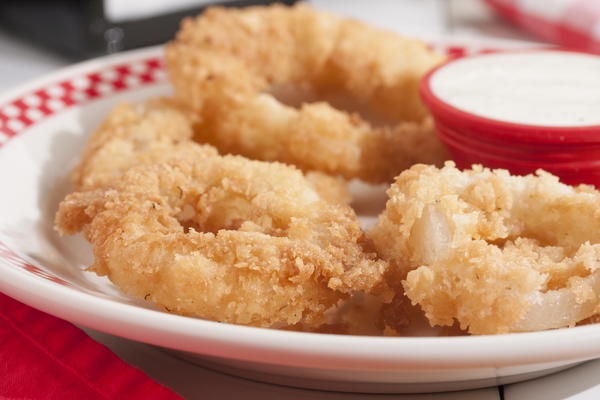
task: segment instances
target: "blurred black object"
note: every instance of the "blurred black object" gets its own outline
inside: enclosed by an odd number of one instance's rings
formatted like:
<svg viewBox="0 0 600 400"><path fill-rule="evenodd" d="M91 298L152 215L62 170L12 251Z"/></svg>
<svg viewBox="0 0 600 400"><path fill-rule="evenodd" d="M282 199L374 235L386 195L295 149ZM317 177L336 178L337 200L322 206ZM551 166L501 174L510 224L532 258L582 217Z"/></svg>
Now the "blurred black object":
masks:
<svg viewBox="0 0 600 400"><path fill-rule="evenodd" d="M105 12L105 0L0 0L0 27L15 34L52 50L74 58L85 58L134 48L163 43L173 38L182 18L191 15L196 15L209 5L220 5L230 7L239 7L274 3L274 1L262 0L212 1L197 1L197 6L159 14L148 17L132 18L118 22L110 21ZM276 2L292 5L297 0L280 0ZM143 8L144 1L140 1L140 8Z"/></svg>

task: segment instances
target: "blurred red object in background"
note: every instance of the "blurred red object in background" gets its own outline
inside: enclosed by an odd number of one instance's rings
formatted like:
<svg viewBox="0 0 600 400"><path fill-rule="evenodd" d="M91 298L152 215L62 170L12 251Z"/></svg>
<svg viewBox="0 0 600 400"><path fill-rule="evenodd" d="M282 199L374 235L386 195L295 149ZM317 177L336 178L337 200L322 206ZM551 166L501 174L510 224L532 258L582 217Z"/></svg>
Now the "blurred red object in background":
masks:
<svg viewBox="0 0 600 400"><path fill-rule="evenodd" d="M596 52L600 52L600 0L548 0L544 1L536 0L482 0L508 20L518 26L549 42L566 47Z"/></svg>

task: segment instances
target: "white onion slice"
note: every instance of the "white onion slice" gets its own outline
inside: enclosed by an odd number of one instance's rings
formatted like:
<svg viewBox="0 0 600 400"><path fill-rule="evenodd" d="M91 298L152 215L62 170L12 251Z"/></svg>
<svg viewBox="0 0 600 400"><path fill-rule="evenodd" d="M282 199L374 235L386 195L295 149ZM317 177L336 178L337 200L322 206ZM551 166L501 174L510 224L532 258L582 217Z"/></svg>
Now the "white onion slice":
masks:
<svg viewBox="0 0 600 400"><path fill-rule="evenodd" d="M421 217L414 223L411 234L411 241L415 257L420 260L426 265L430 265L447 250L451 237L450 228L444 215L440 212L436 206L429 204L424 207Z"/></svg>
<svg viewBox="0 0 600 400"><path fill-rule="evenodd" d="M524 317L514 325L511 330L516 331L532 331L553 329L570 326L595 314L596 309L599 304L598 293L600 293L600 271L596 271L583 280L590 285L596 295L595 299L580 304L577 301L575 293L569 288L564 288L543 293L539 292L531 295L532 306Z"/></svg>

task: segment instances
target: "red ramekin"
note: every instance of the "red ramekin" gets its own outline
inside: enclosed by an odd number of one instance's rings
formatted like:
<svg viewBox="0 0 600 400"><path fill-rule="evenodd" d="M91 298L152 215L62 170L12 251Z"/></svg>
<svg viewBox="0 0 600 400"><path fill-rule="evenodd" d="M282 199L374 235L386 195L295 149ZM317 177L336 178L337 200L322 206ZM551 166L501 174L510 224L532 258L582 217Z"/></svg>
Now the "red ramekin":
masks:
<svg viewBox="0 0 600 400"><path fill-rule="evenodd" d="M487 167L508 169L513 174L523 175L531 173L538 169L542 169L560 177L562 182L570 184L586 183L600 187L600 125L576 127L562 127L542 126L514 123L479 116L457 108L442 100L433 93L430 85L432 76L438 71L457 59L453 59L437 67L424 76L420 89L421 97L433 116L438 136L445 145L459 168L469 168L474 164L481 164ZM535 49L527 51L574 51L561 49ZM487 57L486 53L471 57Z"/></svg>

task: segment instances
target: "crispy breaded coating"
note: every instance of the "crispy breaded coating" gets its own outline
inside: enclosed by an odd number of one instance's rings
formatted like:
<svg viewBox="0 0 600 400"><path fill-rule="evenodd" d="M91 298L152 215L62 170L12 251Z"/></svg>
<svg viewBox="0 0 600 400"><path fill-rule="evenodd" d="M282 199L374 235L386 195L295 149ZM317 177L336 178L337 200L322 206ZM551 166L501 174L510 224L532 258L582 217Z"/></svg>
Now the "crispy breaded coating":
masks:
<svg viewBox="0 0 600 400"><path fill-rule="evenodd" d="M83 231L94 247L95 261L91 269L100 275L106 275L125 292L152 302L171 312L228 322L268 327L298 326L304 329L317 329L328 321L326 313L357 291L374 292L377 296L389 297L382 275L388 264L361 249L363 234L354 213L347 205L350 200L344 181L316 172L309 172L306 177L292 167L278 164L255 162L238 157L221 157L213 147L192 142L192 126L195 116L170 99L153 99L137 105L126 104L118 105L92 136L72 177L76 190L61 203L56 219L58 231L70 234Z"/></svg>
<svg viewBox="0 0 600 400"><path fill-rule="evenodd" d="M558 182L558 178L542 171L524 177L512 176L506 171L485 169L480 166L461 172L449 161L443 169L418 164L400 175L388 191L389 201L376 226L368 233L383 258L391 262L395 275L395 286L400 296L405 292L412 302L421 307L432 325L451 325L457 320L461 328L475 334L483 334L538 330L570 326L598 312L600 288L600 192L588 186L571 187ZM396 283L402 279L402 287Z"/></svg>
<svg viewBox="0 0 600 400"><path fill-rule="evenodd" d="M76 190L84 190L105 185L124 171L135 165L156 162L173 153L174 145L179 153L184 153L189 146L193 134L191 126L193 115L169 99L151 99L137 105L126 103L117 105L91 136L72 175L72 180ZM194 155L204 157L215 156L219 153L211 146L197 146Z"/></svg>
<svg viewBox="0 0 600 400"><path fill-rule="evenodd" d="M385 297L387 292L383 277L387 263L364 251L360 244L363 235L353 211L347 206L335 205L321 199L299 171L281 164L253 161L233 156L216 156L197 160L171 158L164 162L133 167L101 188L71 194L61 203L55 223L62 233L73 234L81 230L93 245L95 258L92 270L101 275L106 275L125 292L152 302L171 312L226 322L266 327L277 327L300 324L306 327L317 327L326 322L325 312L356 291L372 292Z"/></svg>
<svg viewBox="0 0 600 400"><path fill-rule="evenodd" d="M124 103L117 106L100 126L91 136L72 175L75 190L87 190L103 186L110 182L123 172L135 165L155 163L165 161L171 158L198 160L218 155L217 150L209 145L198 145L192 141L193 132L191 126L196 116L169 98L151 99L139 104ZM313 171L306 174L308 180L323 198L333 203L348 204L351 199L344 180Z"/></svg>
<svg viewBox="0 0 600 400"><path fill-rule="evenodd" d="M286 162L305 170L316 170L375 183L391 181L393 177L416 162L440 164L447 156L419 99L418 90L420 79L425 72L441 61L441 57L431 51L421 42L367 26L359 22L316 11L301 3L293 7L276 6L239 9L210 8L198 18L185 20L175 41L167 46L166 56L176 97L200 115L195 126L198 140L214 145L223 153L239 154L255 159ZM296 108L277 100L282 92L290 92L290 87L307 95L311 102L301 102ZM347 109L352 112L341 111L335 107Z"/></svg>

